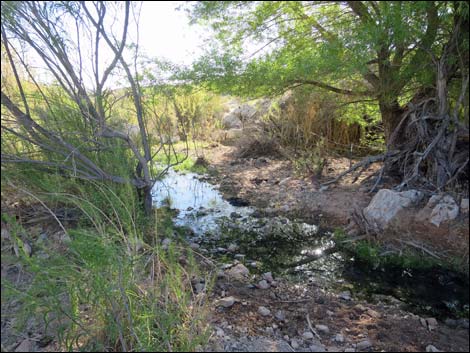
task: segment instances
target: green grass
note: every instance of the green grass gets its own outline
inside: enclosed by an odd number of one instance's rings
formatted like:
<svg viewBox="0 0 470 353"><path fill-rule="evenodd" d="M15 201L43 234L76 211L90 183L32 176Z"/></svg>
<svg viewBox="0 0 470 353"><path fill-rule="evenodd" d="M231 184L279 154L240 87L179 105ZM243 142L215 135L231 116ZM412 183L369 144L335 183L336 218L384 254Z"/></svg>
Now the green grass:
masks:
<svg viewBox="0 0 470 353"><path fill-rule="evenodd" d="M172 214L164 210L157 210L153 221L135 216L139 213L129 199L121 199L112 189L108 189L99 184L75 185L75 195L59 189L54 193L37 193L38 196L50 202L67 202L79 209L87 220L67 230L71 242L65 243L53 238L41 244L36 243L32 234L11 216L1 215L10 230L12 241L22 250L23 240L27 239L33 246L33 256L29 257L24 251L20 251L20 260L25 271L31 274L32 281L26 289L9 282L3 283L2 302L15 299L20 303L21 309L18 315L26 319L32 317L43 321L48 333L55 336L62 350L107 351L194 351L198 345L203 345L208 339L204 321L206 310L202 297L193 293L191 279L201 275L190 250L176 241L165 251L159 245L162 238L178 233L171 220ZM101 197L100 208L87 199L96 200ZM86 196L94 189L93 197Z"/></svg>

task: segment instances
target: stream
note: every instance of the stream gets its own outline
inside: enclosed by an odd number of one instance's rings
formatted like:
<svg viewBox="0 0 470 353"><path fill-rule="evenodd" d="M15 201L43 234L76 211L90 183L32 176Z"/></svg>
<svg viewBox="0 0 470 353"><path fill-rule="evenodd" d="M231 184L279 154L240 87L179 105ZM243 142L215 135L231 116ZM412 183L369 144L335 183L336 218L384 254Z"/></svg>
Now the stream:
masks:
<svg viewBox="0 0 470 353"><path fill-rule="evenodd" d="M372 302L386 299L393 302L399 300L404 308L416 314L436 317L441 319L450 318L468 317L469 305L469 277L441 268L421 270L387 267L374 268L369 264L361 263L346 253L332 251L335 245L331 230L283 217L262 217L257 210L246 205L238 199L225 200L216 186L206 181L206 176L190 173L178 173L170 169L164 179L155 185L153 192L154 204L158 207L169 207L177 211L174 220L176 225L190 229L187 241L191 243L197 243L203 251L227 266L237 261L243 263L254 273L271 272L277 276L289 277L293 281L308 281L336 292L348 290L355 297L367 299ZM312 256L320 257L316 261L300 264L304 258Z"/></svg>

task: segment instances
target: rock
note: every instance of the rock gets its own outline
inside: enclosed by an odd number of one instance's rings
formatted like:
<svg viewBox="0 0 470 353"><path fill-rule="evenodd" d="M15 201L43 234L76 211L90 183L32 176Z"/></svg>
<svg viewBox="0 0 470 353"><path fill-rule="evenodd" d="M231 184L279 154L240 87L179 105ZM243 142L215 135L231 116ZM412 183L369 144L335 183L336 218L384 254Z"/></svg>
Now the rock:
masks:
<svg viewBox="0 0 470 353"><path fill-rule="evenodd" d="M436 348L436 347L432 345L428 345L426 348L426 352L442 352Z"/></svg>
<svg viewBox="0 0 470 353"><path fill-rule="evenodd" d="M335 334L334 340L335 342L342 343L344 342L344 336L341 334L337 334L336 336Z"/></svg>
<svg viewBox="0 0 470 353"><path fill-rule="evenodd" d="M422 197L422 193L415 190L410 190L403 192L397 192L387 189L380 189L373 198L370 203L363 211L364 216L371 225L377 229L382 230L386 228L389 223L393 220L399 211L419 201Z"/></svg>
<svg viewBox="0 0 470 353"><path fill-rule="evenodd" d="M309 331L305 331L302 335L303 339L308 340L313 339L314 337L313 333Z"/></svg>
<svg viewBox="0 0 470 353"><path fill-rule="evenodd" d="M427 318L426 321L428 329L431 331L435 330L437 328L438 324L437 320L434 318Z"/></svg>
<svg viewBox="0 0 470 353"><path fill-rule="evenodd" d="M274 279L271 272L267 272L262 275L263 279L270 283L274 281Z"/></svg>
<svg viewBox="0 0 470 353"><path fill-rule="evenodd" d="M200 245L196 243L190 243L189 245L191 249L196 250L200 248Z"/></svg>
<svg viewBox="0 0 470 353"><path fill-rule="evenodd" d="M324 346L320 344L313 344L309 346L309 351L312 352L326 352L326 350ZM327 350L330 351L337 351L335 350Z"/></svg>
<svg viewBox="0 0 470 353"><path fill-rule="evenodd" d="M249 271L243 264L239 264L229 269L227 272L228 277L237 280L242 281L246 279L249 275Z"/></svg>
<svg viewBox="0 0 470 353"><path fill-rule="evenodd" d="M280 310L276 312L274 316L277 320L281 321L285 321L286 318L284 312Z"/></svg>
<svg viewBox="0 0 470 353"><path fill-rule="evenodd" d="M432 210L430 217L430 223L434 224L435 226L439 227L441 223L447 221L455 219L458 215L459 211L459 207L453 197L449 195L444 195L439 198L435 198L436 195L431 198L426 207L430 207L430 205L436 204Z"/></svg>
<svg viewBox="0 0 470 353"><path fill-rule="evenodd" d="M357 351L353 348L347 348L343 351L346 352L354 352Z"/></svg>
<svg viewBox="0 0 470 353"><path fill-rule="evenodd" d="M223 330L224 329L218 328L216 328L216 335L219 337L223 337L225 334Z"/></svg>
<svg viewBox="0 0 470 353"><path fill-rule="evenodd" d="M243 254L235 254L234 257L235 259L242 260L247 256Z"/></svg>
<svg viewBox="0 0 470 353"><path fill-rule="evenodd" d="M263 280L259 282L257 286L260 289L269 289L270 287L269 283L265 280Z"/></svg>
<svg viewBox="0 0 470 353"><path fill-rule="evenodd" d="M235 114L232 112L230 112L222 118L222 126L226 129L239 129L242 127L242 123L239 117Z"/></svg>
<svg viewBox="0 0 470 353"><path fill-rule="evenodd" d="M227 249L222 247L218 247L216 250L218 251L216 252L222 253L226 253L227 251Z"/></svg>
<svg viewBox="0 0 470 353"><path fill-rule="evenodd" d="M15 350L15 352L33 352L34 350L34 343L32 340L26 339L22 341ZM3 348L2 346L2 350L3 352Z"/></svg>
<svg viewBox="0 0 470 353"><path fill-rule="evenodd" d="M469 211L469 198L463 198L461 201L460 207L460 211L463 213L468 213Z"/></svg>
<svg viewBox="0 0 470 353"><path fill-rule="evenodd" d="M229 252L233 253L237 251L239 247L235 244L230 244L227 249Z"/></svg>
<svg viewBox="0 0 470 353"><path fill-rule="evenodd" d="M163 238L161 245L162 243L162 248L166 250L170 244L171 243L171 239L169 238L165 238L164 240Z"/></svg>
<svg viewBox="0 0 470 353"><path fill-rule="evenodd" d="M445 320L445 324L450 327L454 328L458 327L458 323L457 320L451 319L449 318Z"/></svg>
<svg viewBox="0 0 470 353"><path fill-rule="evenodd" d="M258 263L256 261L252 261L254 262L250 262L248 265L251 267L256 268L258 267Z"/></svg>
<svg viewBox="0 0 470 353"><path fill-rule="evenodd" d="M347 300L347 301L351 300L351 295L350 291L344 291L340 293L338 294L340 295L338 295L340 299Z"/></svg>
<svg viewBox="0 0 470 353"><path fill-rule="evenodd" d="M291 342L291 347L294 349L298 349L300 346L299 342L295 339L292 339Z"/></svg>
<svg viewBox="0 0 470 353"><path fill-rule="evenodd" d="M469 319L463 318L462 318L458 320L458 326L468 330L469 328Z"/></svg>
<svg viewBox="0 0 470 353"><path fill-rule="evenodd" d="M260 315L265 317L270 315L271 313L269 309L263 306L259 306L261 307L258 307L258 312Z"/></svg>
<svg viewBox="0 0 470 353"><path fill-rule="evenodd" d="M329 330L328 326L319 324L320 325L315 325L315 328L320 332L325 334L329 334L330 331Z"/></svg>
<svg viewBox="0 0 470 353"><path fill-rule="evenodd" d="M421 325L426 328L427 328L427 324L425 319L424 318L420 318L419 320Z"/></svg>
<svg viewBox="0 0 470 353"><path fill-rule="evenodd" d="M367 309L366 313L370 316L374 318L380 318L381 316L381 314L380 313L376 311L371 309Z"/></svg>
<svg viewBox="0 0 470 353"><path fill-rule="evenodd" d="M205 291L205 284L203 283L196 283L195 286L195 290L197 294L198 294Z"/></svg>
<svg viewBox="0 0 470 353"><path fill-rule="evenodd" d="M236 299L232 296L227 297L223 298L218 301L218 305L220 305L226 308L233 306L236 301Z"/></svg>
<svg viewBox="0 0 470 353"><path fill-rule="evenodd" d="M356 350L360 350L359 351L368 349L369 348L373 346L369 340L365 340L360 342L356 344Z"/></svg>
<svg viewBox="0 0 470 353"><path fill-rule="evenodd" d="M235 219L240 218L242 218L242 215L236 212L232 212L230 215L230 217Z"/></svg>

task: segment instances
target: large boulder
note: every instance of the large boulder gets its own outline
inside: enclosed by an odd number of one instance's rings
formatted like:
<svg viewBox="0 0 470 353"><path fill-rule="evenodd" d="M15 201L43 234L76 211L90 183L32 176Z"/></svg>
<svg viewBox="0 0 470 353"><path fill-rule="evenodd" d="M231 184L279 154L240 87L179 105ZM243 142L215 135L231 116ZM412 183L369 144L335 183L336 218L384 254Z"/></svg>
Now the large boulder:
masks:
<svg viewBox="0 0 470 353"><path fill-rule="evenodd" d="M430 223L434 224L435 226L439 227L441 223L454 219L458 216L459 212L459 207L457 203L453 197L449 195L435 195L431 197L426 206L428 209L432 209L429 219Z"/></svg>
<svg viewBox="0 0 470 353"><path fill-rule="evenodd" d="M236 107L226 114L222 119L222 124L225 129L237 129L242 128L243 124L248 121L252 119L257 113L257 109L249 104L244 104Z"/></svg>
<svg viewBox="0 0 470 353"><path fill-rule="evenodd" d="M364 216L370 225L377 230L384 230L396 216L398 212L405 208L417 203L422 199L423 195L421 192L414 190L410 190L403 192L398 192L387 189L380 189L373 198L370 203L363 211Z"/></svg>

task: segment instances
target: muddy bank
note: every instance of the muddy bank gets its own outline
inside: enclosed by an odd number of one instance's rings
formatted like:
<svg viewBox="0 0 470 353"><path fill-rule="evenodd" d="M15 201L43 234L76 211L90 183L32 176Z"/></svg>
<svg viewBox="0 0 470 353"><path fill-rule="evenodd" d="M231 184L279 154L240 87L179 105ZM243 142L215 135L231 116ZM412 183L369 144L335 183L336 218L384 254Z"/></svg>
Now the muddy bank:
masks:
<svg viewBox="0 0 470 353"><path fill-rule="evenodd" d="M235 145L220 145L205 150L205 155L211 164L210 168L213 172L211 182L220 184L220 190L225 197L238 197L257 207L260 212L267 215L282 215L296 218L327 228L347 228L353 221L352 213L363 210L370 202L373 196L369 191L372 182L366 179L379 167L373 165L368 169L354 183L354 175L347 176L337 183L326 188L321 186L322 182L330 180L348 168L352 162L346 158L331 158L328 162L321 177L298 175L292 162L275 157L239 158L239 148ZM468 270L469 234L468 212L460 214L455 220L442 224L438 227L423 219L421 210L424 205L419 204L400 213L395 221L391 223L386 232L381 232L376 239L380 244L385 244L398 253L409 247L410 242L421 244L427 249L444 259L457 264L463 271ZM385 179L379 188L390 188L394 185L391 180Z"/></svg>

